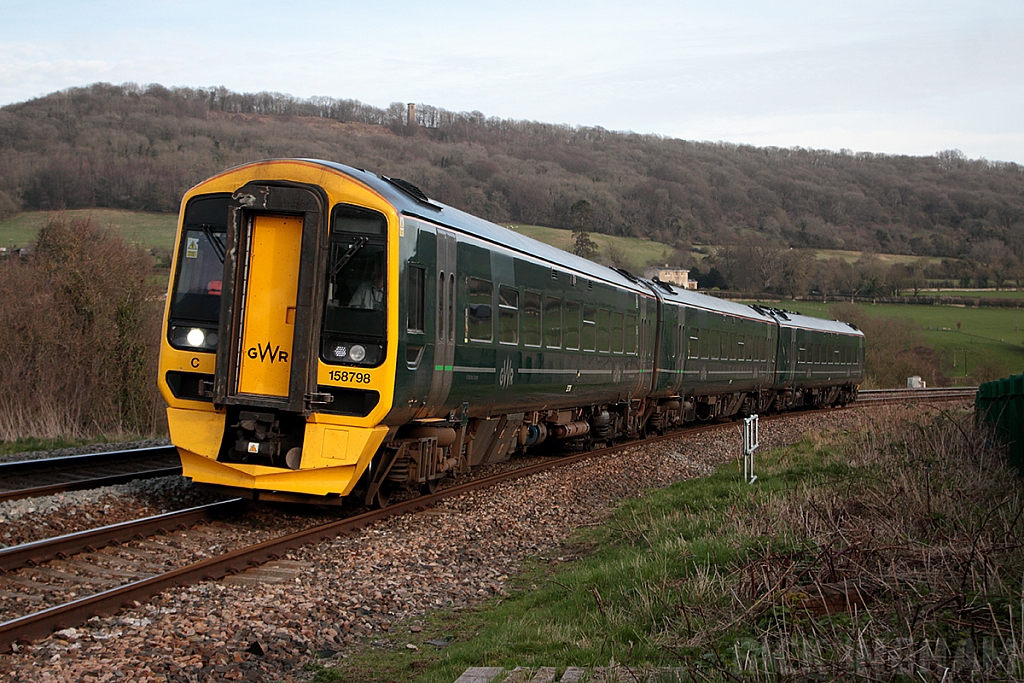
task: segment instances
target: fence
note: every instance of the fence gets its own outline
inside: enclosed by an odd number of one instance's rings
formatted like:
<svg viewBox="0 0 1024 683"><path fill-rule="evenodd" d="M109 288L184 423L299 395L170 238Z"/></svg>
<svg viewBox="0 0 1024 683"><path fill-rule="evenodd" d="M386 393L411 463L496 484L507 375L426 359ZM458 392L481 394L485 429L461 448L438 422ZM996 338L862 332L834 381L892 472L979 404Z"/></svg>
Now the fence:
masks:
<svg viewBox="0 0 1024 683"><path fill-rule="evenodd" d="M979 416L994 427L998 437L1009 446L1009 462L1024 475L1024 373L981 384L976 395L976 411Z"/></svg>

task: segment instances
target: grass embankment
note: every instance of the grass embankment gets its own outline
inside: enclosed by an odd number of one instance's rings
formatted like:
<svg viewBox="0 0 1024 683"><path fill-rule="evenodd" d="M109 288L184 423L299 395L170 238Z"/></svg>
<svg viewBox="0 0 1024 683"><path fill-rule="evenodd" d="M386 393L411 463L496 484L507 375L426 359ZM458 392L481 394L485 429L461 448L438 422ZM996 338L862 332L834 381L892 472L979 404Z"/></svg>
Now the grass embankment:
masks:
<svg viewBox="0 0 1024 683"><path fill-rule="evenodd" d="M590 238L598 245L598 251L592 258L598 262L614 265L619 265L641 276L649 264L668 262L672 257L675 250L672 246L651 240L590 233ZM574 245L573 231L540 226L513 224L506 226L531 238L571 253Z"/></svg>
<svg viewBox="0 0 1024 683"><path fill-rule="evenodd" d="M864 433L815 434L794 446L761 454L756 485L743 484L732 466L710 477L683 482L622 505L608 524L585 531L565 553L580 558L554 568L539 566L514 580L510 598L473 613L440 615L424 633L407 636L421 643L445 636L456 640L442 651L425 644L419 652L365 649L338 668L317 668L316 680L413 680L449 683L469 666L606 666L610 663L682 669L681 680L1019 680L1024 673L1021 620L1024 603L1024 484L1008 470L969 414L940 415L931 426L909 423L893 428L892 415L866 426Z"/></svg>
<svg viewBox="0 0 1024 683"><path fill-rule="evenodd" d="M130 244L135 244L147 249L159 249L169 251L173 248L177 218L176 214L156 214L109 209L94 208L53 212L26 212L6 221L0 221L0 247L22 247L34 243L41 227L45 225L55 216L65 221L89 221L92 225L108 230Z"/></svg>

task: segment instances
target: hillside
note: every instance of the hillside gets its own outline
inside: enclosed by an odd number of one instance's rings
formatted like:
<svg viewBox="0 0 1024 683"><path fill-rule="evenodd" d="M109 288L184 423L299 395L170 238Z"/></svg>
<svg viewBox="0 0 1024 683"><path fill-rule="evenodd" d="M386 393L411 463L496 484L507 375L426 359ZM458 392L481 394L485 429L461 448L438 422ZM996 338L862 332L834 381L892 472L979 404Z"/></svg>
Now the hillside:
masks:
<svg viewBox="0 0 1024 683"><path fill-rule="evenodd" d="M226 90L95 84L0 108L0 219L24 211L102 207L159 213L175 213L181 196L192 184L227 167L264 157L306 156L330 159L412 181L437 199L497 222L571 228L570 206L585 199L593 210L591 228L595 233L663 242L678 249L669 259L685 266L700 266L708 283L789 294L811 291L866 291L886 286L887 262L869 258L874 252L901 255L905 270L919 269L918 277L962 285L1001 286L1024 279L1024 168L1014 164L969 160L953 150L922 158L803 149L758 148L493 118L418 105L412 125L402 103L381 109L353 101L323 97L300 100L276 93L237 94ZM819 273L788 254L789 249L837 250L836 266ZM855 268L841 252L868 253ZM690 254L693 245L711 258L700 263ZM779 288L782 279L793 284L788 292Z"/></svg>

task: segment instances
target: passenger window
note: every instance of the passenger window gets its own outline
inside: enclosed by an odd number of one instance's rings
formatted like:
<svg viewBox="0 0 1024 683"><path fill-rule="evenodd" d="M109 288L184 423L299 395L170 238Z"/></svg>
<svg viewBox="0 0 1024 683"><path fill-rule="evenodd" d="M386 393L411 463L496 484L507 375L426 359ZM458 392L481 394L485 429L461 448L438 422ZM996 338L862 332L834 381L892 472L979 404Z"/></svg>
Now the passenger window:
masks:
<svg viewBox="0 0 1024 683"><path fill-rule="evenodd" d="M407 331L412 332L423 333L425 329L425 279L426 273L425 268L418 266L409 266L407 271L408 287L408 310Z"/></svg>
<svg viewBox="0 0 1024 683"><path fill-rule="evenodd" d="M526 291L523 298L523 328L522 339L525 346L541 346L541 296L538 292Z"/></svg>
<svg viewBox="0 0 1024 683"><path fill-rule="evenodd" d="M705 359L709 358L709 329L699 329L699 357Z"/></svg>
<svg viewBox="0 0 1024 683"><path fill-rule="evenodd" d="M690 332L687 351L687 358L693 359L699 357L699 330L693 328Z"/></svg>
<svg viewBox="0 0 1024 683"><path fill-rule="evenodd" d="M545 346L552 348L560 348L562 343L562 299L553 297L545 297L544 312L544 328Z"/></svg>
<svg viewBox="0 0 1024 683"><path fill-rule="evenodd" d="M628 315L625 317L624 342L624 349L626 354L631 355L636 355L637 351L637 328L635 315ZM677 334L677 338L681 340L681 336ZM682 353L680 348L677 353Z"/></svg>
<svg viewBox="0 0 1024 683"><path fill-rule="evenodd" d="M583 312L582 343L583 349L587 351L595 351L597 339L596 324L597 313L595 308L584 305Z"/></svg>
<svg viewBox="0 0 1024 683"><path fill-rule="evenodd" d="M613 312L611 316L611 331L612 337L611 341L612 347L612 352L622 354L624 346L623 339L624 334L623 323L624 317L622 312Z"/></svg>
<svg viewBox="0 0 1024 683"><path fill-rule="evenodd" d="M611 316L610 311L603 309L598 309L597 329L598 343L598 350L604 352L610 351L611 345L611 327L610 320Z"/></svg>
<svg viewBox="0 0 1024 683"><path fill-rule="evenodd" d="M738 348L737 337L736 333L729 333L729 359L738 359Z"/></svg>
<svg viewBox="0 0 1024 683"><path fill-rule="evenodd" d="M467 309L467 329L468 337L471 341L488 342L493 341L493 316L492 312L493 300L493 290L491 281L469 277L469 303Z"/></svg>
<svg viewBox="0 0 1024 683"><path fill-rule="evenodd" d="M720 356L720 335L718 330L710 330L710 351L712 359L718 359Z"/></svg>
<svg viewBox="0 0 1024 683"><path fill-rule="evenodd" d="M519 338L519 292L511 287L500 285L499 290L499 307L498 338L500 343L518 344Z"/></svg>
<svg viewBox="0 0 1024 683"><path fill-rule="evenodd" d="M580 348L580 304L576 302L566 301L564 309L563 329L565 349L576 350Z"/></svg>

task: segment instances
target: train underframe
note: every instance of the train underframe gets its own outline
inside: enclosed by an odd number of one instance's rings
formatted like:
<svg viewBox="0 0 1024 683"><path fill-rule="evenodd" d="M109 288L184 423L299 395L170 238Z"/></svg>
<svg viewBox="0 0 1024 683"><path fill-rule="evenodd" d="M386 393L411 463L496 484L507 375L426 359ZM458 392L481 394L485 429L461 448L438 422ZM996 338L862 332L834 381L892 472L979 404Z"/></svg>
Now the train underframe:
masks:
<svg viewBox="0 0 1024 683"><path fill-rule="evenodd" d="M423 421L391 428L355 486L354 494L368 504L385 505L395 491L415 489L433 493L441 479L466 473L476 467L501 462L518 453L556 451L568 448L588 449L611 444L619 438L641 438L697 421L710 421L810 407L843 406L856 399L857 388L854 384L828 387L769 389L759 391L637 399L610 404L469 418L463 411L442 419ZM258 464L286 470L299 470L303 459L303 431L307 423L302 415L233 408L228 420L229 429L223 440L217 460L224 464ZM309 500L310 496L255 491L254 497L281 500ZM319 500L323 503L341 503L342 497Z"/></svg>
<svg viewBox="0 0 1024 683"><path fill-rule="evenodd" d="M560 450L566 447L585 449L611 444L619 438L641 438L696 421L708 421L784 411L804 407L844 406L856 399L856 385L816 388L796 388L688 397L679 396L657 399L643 399L569 409L524 412L484 418L438 420L403 426L383 445L357 488L367 504L385 504L395 490L418 488L425 492L433 492L438 482L448 476L463 474L475 467L505 461L515 454Z"/></svg>

